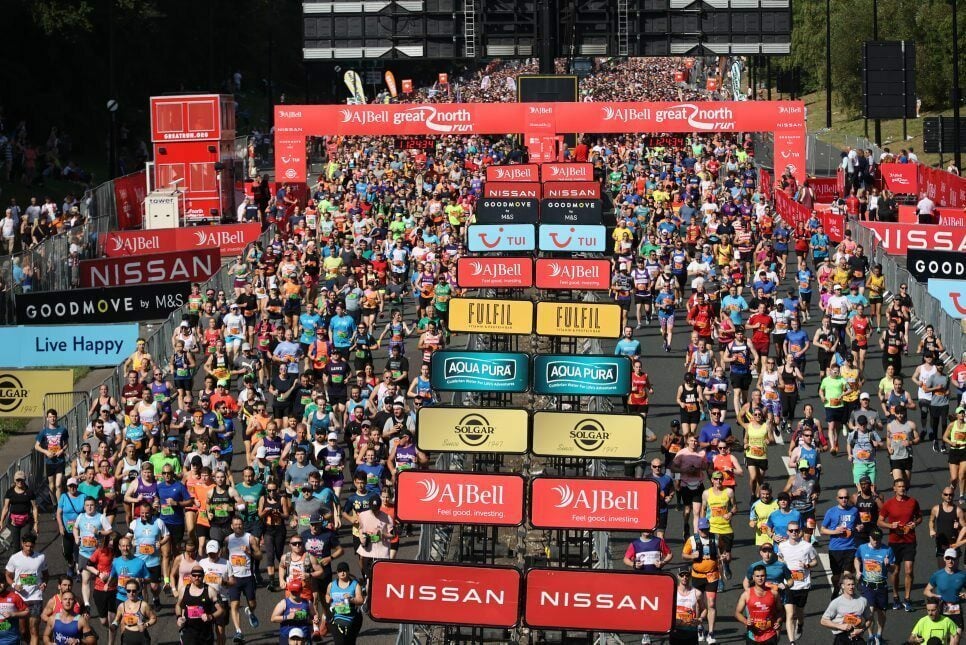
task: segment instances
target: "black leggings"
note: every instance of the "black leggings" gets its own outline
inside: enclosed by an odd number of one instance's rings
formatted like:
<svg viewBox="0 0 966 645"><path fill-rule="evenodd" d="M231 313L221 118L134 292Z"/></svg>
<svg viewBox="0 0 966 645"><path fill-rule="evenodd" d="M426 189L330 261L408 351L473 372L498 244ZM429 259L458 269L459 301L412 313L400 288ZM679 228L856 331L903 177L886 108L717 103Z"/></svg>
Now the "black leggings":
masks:
<svg viewBox="0 0 966 645"><path fill-rule="evenodd" d="M790 393L783 391L779 392L783 419L790 420L795 416L795 410L799 401L799 394L797 390Z"/></svg>
<svg viewBox="0 0 966 645"><path fill-rule="evenodd" d="M62 554L68 564L71 565L75 564L77 560L78 549L72 532L66 532L62 537Z"/></svg>
<svg viewBox="0 0 966 645"><path fill-rule="evenodd" d="M284 526L266 526L263 536L264 547L262 551L264 564L268 567L275 567L276 563L280 562L282 556L284 552L286 541L286 530Z"/></svg>
<svg viewBox="0 0 966 645"><path fill-rule="evenodd" d="M329 624L330 626L330 633L333 637L335 645L355 645L363 622L361 614L357 613L350 622L331 620Z"/></svg>
<svg viewBox="0 0 966 645"><path fill-rule="evenodd" d="M940 442L948 424L949 404L936 406L930 405L929 409L930 425L933 434Z"/></svg>

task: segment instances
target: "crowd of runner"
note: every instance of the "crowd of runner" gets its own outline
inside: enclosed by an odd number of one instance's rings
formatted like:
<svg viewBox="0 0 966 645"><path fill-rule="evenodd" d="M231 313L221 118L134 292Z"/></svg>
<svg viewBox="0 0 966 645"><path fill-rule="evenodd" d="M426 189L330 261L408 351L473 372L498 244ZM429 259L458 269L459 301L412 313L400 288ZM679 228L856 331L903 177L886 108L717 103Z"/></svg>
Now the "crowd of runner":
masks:
<svg viewBox="0 0 966 645"><path fill-rule="evenodd" d="M392 138L346 138L334 147L303 208L283 189L261 208L254 201L240 210L240 219L274 224L279 231L268 245L253 244L233 263L231 290L192 290L169 357L151 357L142 341L124 365L128 380L118 393L101 388L78 454L68 454L69 436L52 409L34 447L43 457L66 569L54 576L36 545L41 511L24 473L16 473L0 514L16 545L0 584L0 642L94 642L147 643L159 615L176 615L183 643L240 642L265 620L278 627L280 644L331 635L337 643L355 643L362 623L372 562L393 557L410 528L393 520L397 473L430 465L414 441L418 408L439 402L428 371L431 355L449 344L448 302L461 293L455 275L487 165L525 160L524 152L507 139L441 137L434 151L396 150ZM914 611L913 562L936 557L936 570L924 592L927 613L908 637L913 642L957 643L966 573L957 569L965 538L963 510L966 478L966 360L945 374L942 341L929 329L917 344L910 335L912 303L901 285L888 300L883 276L850 236L832 244L817 218L792 228L775 216L758 182L750 137L692 134L678 146L653 148L638 134L582 139L573 155L592 162L615 203L612 297L624 310L624 332L614 351L632 358L633 372L627 411L648 417L653 390L640 340L642 327L659 327L665 352L683 357L677 419L647 421L660 440L643 473L631 462L628 475L654 477L662 487L660 525L629 544L624 563L639 572L666 570L681 560L673 643L717 642L719 594L741 594L733 619L746 626L750 643L803 642L804 612L821 550L828 554L835 596L820 620L838 643L881 642L888 611ZM931 449L949 456L949 483L932 510L908 495L914 453ZM762 559L736 574L730 569L735 527L743 521L753 530ZM854 484L830 495L821 487L822 461L849 460ZM782 436L791 475L781 489L765 476L785 468L767 456ZM869 346L881 348L883 379L866 381ZM675 508L685 516L682 535L666 535L668 517ZM934 543L917 551L915 526L926 521ZM279 596L272 606L258 606L255 590L263 586ZM879 451L889 459L890 473L875 470ZM823 411L799 400L817 391Z"/></svg>

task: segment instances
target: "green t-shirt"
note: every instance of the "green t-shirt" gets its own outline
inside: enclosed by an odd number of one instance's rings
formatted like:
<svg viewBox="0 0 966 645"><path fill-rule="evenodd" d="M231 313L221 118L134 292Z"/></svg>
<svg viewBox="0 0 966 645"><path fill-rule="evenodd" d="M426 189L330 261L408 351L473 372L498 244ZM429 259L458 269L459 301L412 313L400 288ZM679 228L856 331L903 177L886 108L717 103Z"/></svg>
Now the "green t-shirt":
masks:
<svg viewBox="0 0 966 645"><path fill-rule="evenodd" d="M826 400L825 407L832 408L838 408L843 407L843 396L847 383L844 378L840 377L833 378L828 376L823 378L819 389L824 391Z"/></svg>
<svg viewBox="0 0 966 645"><path fill-rule="evenodd" d="M649 243L642 245L639 249L639 255L643 257L648 257L651 251L659 252L662 248L660 246Z"/></svg>
<svg viewBox="0 0 966 645"><path fill-rule="evenodd" d="M929 616L923 616L916 624L912 631L912 634L922 638L924 642L928 642L930 638L938 638L944 645L948 645L952 636L958 633L958 628L954 622L947 616L943 616L937 621L932 620Z"/></svg>
<svg viewBox="0 0 966 645"><path fill-rule="evenodd" d="M242 514L242 519L247 522L252 521L257 515L259 499L265 495L265 488L263 484L257 482L252 485L248 486L242 483L234 485L239 495L246 503L246 509Z"/></svg>
<svg viewBox="0 0 966 645"><path fill-rule="evenodd" d="M165 464L170 464L176 474L180 474L182 470L182 466L178 457L173 455L167 457L161 452L157 452L150 457L149 461L154 467L155 476L159 479L162 477L162 469Z"/></svg>
<svg viewBox="0 0 966 645"><path fill-rule="evenodd" d="M437 284L434 288L434 305L437 310L444 312L448 310L450 297L452 292L452 287L448 284Z"/></svg>

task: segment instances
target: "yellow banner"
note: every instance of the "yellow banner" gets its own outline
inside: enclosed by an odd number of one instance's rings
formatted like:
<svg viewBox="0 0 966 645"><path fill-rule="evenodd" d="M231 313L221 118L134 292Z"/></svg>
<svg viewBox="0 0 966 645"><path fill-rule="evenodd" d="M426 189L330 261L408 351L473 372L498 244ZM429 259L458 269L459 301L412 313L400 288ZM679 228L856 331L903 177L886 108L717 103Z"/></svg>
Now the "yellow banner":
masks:
<svg viewBox="0 0 966 645"><path fill-rule="evenodd" d="M438 452L506 453L522 454L527 452L529 419L528 411L521 409L424 407L419 410L417 418L417 444L420 450Z"/></svg>
<svg viewBox="0 0 966 645"><path fill-rule="evenodd" d="M73 375L71 370L0 370L0 418L35 417L44 415L44 396L49 393L69 392L73 390ZM60 414L67 410L58 410Z"/></svg>
<svg viewBox="0 0 966 645"><path fill-rule="evenodd" d="M537 412L533 417L531 449L534 455L556 457L573 457L619 459L639 459L644 452L644 422L641 416L634 414L613 414Z"/></svg>
<svg viewBox="0 0 966 645"><path fill-rule="evenodd" d="M529 301L502 300L471 298L454 298L450 301L449 328L453 331L470 333L527 335L533 333L533 303Z"/></svg>
<svg viewBox="0 0 966 645"><path fill-rule="evenodd" d="M586 338L619 338L621 334L621 307L617 304L602 304L571 302L537 302L536 330L538 334L552 336L566 336Z"/></svg>

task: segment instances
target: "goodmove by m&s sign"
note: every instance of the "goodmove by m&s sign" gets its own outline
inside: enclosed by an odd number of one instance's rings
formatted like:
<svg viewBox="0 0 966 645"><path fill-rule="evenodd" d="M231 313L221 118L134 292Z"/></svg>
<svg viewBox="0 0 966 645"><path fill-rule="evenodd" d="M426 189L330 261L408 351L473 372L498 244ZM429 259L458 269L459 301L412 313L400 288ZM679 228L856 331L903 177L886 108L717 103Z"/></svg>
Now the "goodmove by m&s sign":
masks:
<svg viewBox="0 0 966 645"><path fill-rule="evenodd" d="M423 406L417 412L417 443L420 450L432 452L457 452L522 454L527 452L529 435L529 414L525 409L503 408L467 408L463 407Z"/></svg>
<svg viewBox="0 0 966 645"><path fill-rule="evenodd" d="M521 574L517 569L510 567L431 564L393 560L380 560L373 565L369 593L371 618L378 622L397 622L423 624L443 624L511 628L518 622L521 605Z"/></svg>
<svg viewBox="0 0 966 645"><path fill-rule="evenodd" d="M517 393L527 391L529 384L529 356L524 353L512 353L457 351L444 350L434 352L431 361L431 384L433 388L442 391L483 391Z"/></svg>
<svg viewBox="0 0 966 645"><path fill-rule="evenodd" d="M538 412L533 415L531 438L532 453L539 456L621 459L639 459L644 450L644 419L638 415L585 413Z"/></svg>
<svg viewBox="0 0 966 645"><path fill-rule="evenodd" d="M525 583L526 597L523 621L532 628L585 630L598 631L605 625L608 632L667 633L673 627L676 599L676 583L673 575L661 573L610 572L557 569L532 569L527 572Z"/></svg>
<svg viewBox="0 0 966 645"><path fill-rule="evenodd" d="M652 480L593 478L574 479L547 477L536 477L530 483L530 522L534 527L541 528L622 531L636 531L655 528L658 517L658 485Z"/></svg>
<svg viewBox="0 0 966 645"><path fill-rule="evenodd" d="M487 474L421 471L410 470L398 473L396 511L400 521L422 523L477 524L500 526L516 526L522 523L525 494L524 480L522 476L513 474Z"/></svg>
<svg viewBox="0 0 966 645"><path fill-rule="evenodd" d="M623 356L577 356L562 354L540 354L533 357L533 389L536 394L590 396L626 396L630 391L630 358Z"/></svg>
<svg viewBox="0 0 966 645"><path fill-rule="evenodd" d="M449 318L449 327L452 331L470 333L527 335L533 332L533 303L528 300L502 300L479 298L454 298L450 301Z"/></svg>

